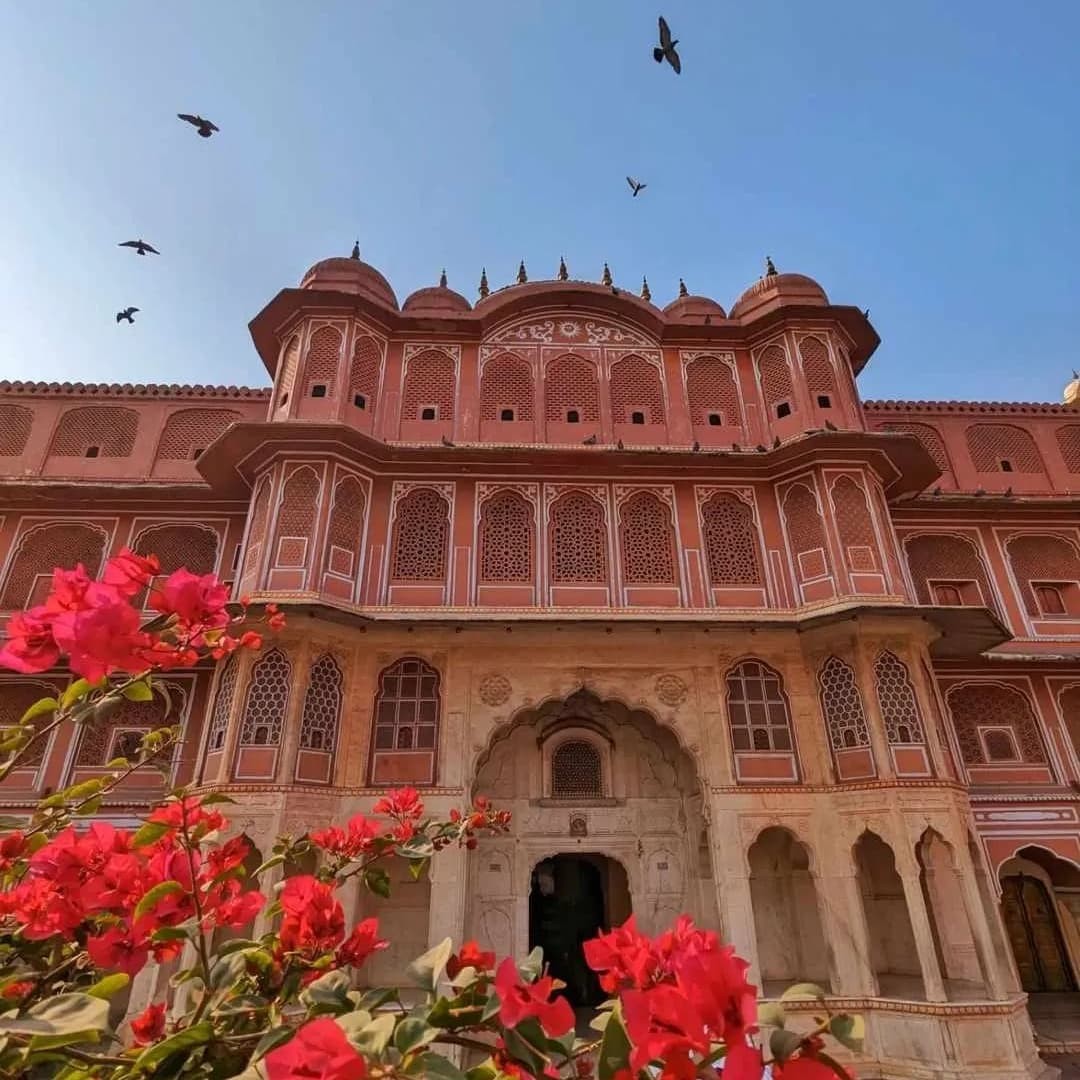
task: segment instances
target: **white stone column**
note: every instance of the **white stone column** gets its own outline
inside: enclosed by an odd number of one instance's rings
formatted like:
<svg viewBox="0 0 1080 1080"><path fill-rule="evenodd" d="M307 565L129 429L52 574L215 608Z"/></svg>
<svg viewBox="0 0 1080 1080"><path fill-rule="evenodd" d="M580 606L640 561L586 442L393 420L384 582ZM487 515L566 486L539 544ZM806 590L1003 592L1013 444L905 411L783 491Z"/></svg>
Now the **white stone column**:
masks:
<svg viewBox="0 0 1080 1080"><path fill-rule="evenodd" d="M920 880L920 869L908 847L905 840L901 840L901 845L894 849L897 869L901 879L923 980L927 1001L946 1001L947 997L934 943L933 933Z"/></svg>
<svg viewBox="0 0 1080 1080"><path fill-rule="evenodd" d="M467 849L454 845L436 853L429 864L431 888L429 910L428 945L432 947L448 937L452 939L456 948L461 945L465 930L465 908L467 873Z"/></svg>
<svg viewBox="0 0 1080 1080"><path fill-rule="evenodd" d="M985 983L987 995L993 1000L1005 1000L1008 996L1005 981L1005 974L1000 970L992 932L979 888L975 869L966 844L958 842L953 845L953 853L960 891Z"/></svg>
<svg viewBox="0 0 1080 1080"><path fill-rule="evenodd" d="M709 839L713 849L713 860L723 940L735 948L736 953L750 964L750 980L760 987L760 966L757 951L755 927L748 869L741 845L741 834L737 815L728 810L721 810L718 797L713 796L711 800L712 809Z"/></svg>
<svg viewBox="0 0 1080 1080"><path fill-rule="evenodd" d="M870 945L857 876L852 866L840 871L816 878L823 928L832 961L832 993L844 996L879 996L879 990L871 961Z"/></svg>

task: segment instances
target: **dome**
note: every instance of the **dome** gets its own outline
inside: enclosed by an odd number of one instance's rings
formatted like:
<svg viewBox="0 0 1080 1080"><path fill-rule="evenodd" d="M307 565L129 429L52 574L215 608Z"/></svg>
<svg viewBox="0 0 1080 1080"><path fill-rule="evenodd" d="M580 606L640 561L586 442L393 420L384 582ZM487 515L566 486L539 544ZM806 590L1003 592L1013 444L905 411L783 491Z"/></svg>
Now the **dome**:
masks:
<svg viewBox="0 0 1080 1080"><path fill-rule="evenodd" d="M663 309L665 317L669 322L703 323L708 319L726 319L726 315L721 305L711 298L700 296L686 295L678 297Z"/></svg>
<svg viewBox="0 0 1080 1080"><path fill-rule="evenodd" d="M752 318L785 305L816 306L826 306L830 303L824 289L813 279L801 273L768 273L744 291L731 309L731 318Z"/></svg>
<svg viewBox="0 0 1080 1080"><path fill-rule="evenodd" d="M1074 377L1066 386L1063 392L1063 403L1067 406L1075 408L1080 404L1080 375L1074 372Z"/></svg>
<svg viewBox="0 0 1080 1080"><path fill-rule="evenodd" d="M407 297L401 311L415 315L444 316L470 312L473 308L465 297L441 283L440 285L418 289Z"/></svg>
<svg viewBox="0 0 1080 1080"><path fill-rule="evenodd" d="M382 306L397 310L398 302L392 288L384 276L375 268L359 259L358 254L351 257L338 257L326 259L317 263L306 272L300 283L301 289L319 289L361 296Z"/></svg>

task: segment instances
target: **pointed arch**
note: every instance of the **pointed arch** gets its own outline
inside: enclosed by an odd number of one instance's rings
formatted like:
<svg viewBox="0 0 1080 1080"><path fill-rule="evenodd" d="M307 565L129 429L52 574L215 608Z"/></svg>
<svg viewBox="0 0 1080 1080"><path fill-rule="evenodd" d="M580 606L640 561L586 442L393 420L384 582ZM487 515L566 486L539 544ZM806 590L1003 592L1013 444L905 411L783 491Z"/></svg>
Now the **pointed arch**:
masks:
<svg viewBox="0 0 1080 1080"><path fill-rule="evenodd" d="M719 426L739 428L743 427L741 400L732 365L726 361L714 356L697 357L686 365L686 386L691 422L697 427Z"/></svg>
<svg viewBox="0 0 1080 1080"><path fill-rule="evenodd" d="M356 476L346 475L339 478L334 487L327 529L324 571L353 581L357 578L360 566L360 557L366 511L366 493L360 480Z"/></svg>
<svg viewBox="0 0 1080 1080"><path fill-rule="evenodd" d="M608 559L608 534L604 507L594 498L582 491L570 491L560 496L549 508L549 525L550 577L553 584L590 584L607 585L609 580Z"/></svg>
<svg viewBox="0 0 1080 1080"><path fill-rule="evenodd" d="M441 702L441 682L439 670L419 656L405 656L389 665L379 675L374 711L370 776L372 783L405 782L434 784L439 740Z"/></svg>
<svg viewBox="0 0 1080 1080"><path fill-rule="evenodd" d="M967 428L965 435L968 451L976 471L982 473L1013 472L1021 474L1045 474L1045 467L1032 435L1022 428L1004 424L975 423Z"/></svg>
<svg viewBox="0 0 1080 1080"><path fill-rule="evenodd" d="M832 484L831 493L837 527L846 566L850 573L866 572L871 573L881 570L876 536L870 508L864 488L851 477L845 475L840 477Z"/></svg>
<svg viewBox="0 0 1080 1080"><path fill-rule="evenodd" d="M392 534L391 579L395 582L415 583L420 582L443 583L447 577L449 537L449 504L445 497L433 488L421 487L410 491L397 502Z"/></svg>
<svg viewBox="0 0 1080 1080"><path fill-rule="evenodd" d="M969 536L943 533L922 533L904 538L904 548L912 578L919 601L924 604L958 604L968 606L985 606L997 612L998 607L979 542Z"/></svg>
<svg viewBox="0 0 1080 1080"><path fill-rule="evenodd" d="M311 664L301 717L299 745L302 750L320 751L332 755L336 749L343 693L343 673L337 659L327 651Z"/></svg>
<svg viewBox="0 0 1080 1080"><path fill-rule="evenodd" d="M329 325L324 325L315 330L309 341L305 365L305 380L304 397L314 396L315 388L321 386L324 390L319 396L331 398L335 396L339 369L342 362L343 336L337 328Z"/></svg>
<svg viewBox="0 0 1080 1080"><path fill-rule="evenodd" d="M219 753L224 749L230 717L235 697L240 667L239 656L234 652L228 656L222 667L210 713L210 720L208 729L206 749L207 753Z"/></svg>
<svg viewBox="0 0 1080 1080"><path fill-rule="evenodd" d="M791 485L783 499L783 509L785 522L798 577L803 583L827 576L831 572L824 527L816 495L806 483L799 482Z"/></svg>
<svg viewBox="0 0 1080 1080"><path fill-rule="evenodd" d="M125 458L131 456L139 424L139 415L135 410L118 406L88 406L68 409L61 417L53 437L49 452L50 456L116 458Z"/></svg>
<svg viewBox="0 0 1080 1080"><path fill-rule="evenodd" d="M790 365L785 351L781 346L773 344L765 348L759 356L757 365L761 389L768 416L772 421L797 410L797 406L794 393Z"/></svg>
<svg viewBox="0 0 1080 1080"><path fill-rule="evenodd" d="M286 653L281 648L273 648L260 656L251 667L241 719L239 746L244 747L279 747L291 690L292 666Z"/></svg>
<svg viewBox="0 0 1080 1080"><path fill-rule="evenodd" d="M241 593L248 593L261 583L259 578L265 545L269 518L272 480L270 475L264 474L257 482L251 501L250 521L242 564Z"/></svg>
<svg viewBox="0 0 1080 1080"><path fill-rule="evenodd" d="M638 355L631 355L614 362L609 369L609 390L612 413L612 422L616 424L633 424L635 413L642 413L646 425L661 425L666 423L666 413L663 384L660 371L655 365Z"/></svg>
<svg viewBox="0 0 1080 1080"><path fill-rule="evenodd" d="M482 371L480 387L481 421L502 421L504 412L508 409L512 411L514 421L532 421L534 417L534 390L532 369L525 360L513 353L501 353L485 363Z"/></svg>
<svg viewBox="0 0 1080 1080"><path fill-rule="evenodd" d="M517 491L502 490L485 499L481 506L479 529L479 583L483 585L514 584L531 584L535 579L535 517L533 505Z"/></svg>
<svg viewBox="0 0 1080 1080"><path fill-rule="evenodd" d="M355 338L349 376L349 398L352 408L364 411L371 414L375 409L382 365L382 351L375 338L368 334L358 333Z"/></svg>
<svg viewBox="0 0 1080 1080"><path fill-rule="evenodd" d="M709 497L701 507L701 518L709 579L712 586L764 585L759 545L759 535L752 508L734 493L718 492Z"/></svg>
<svg viewBox="0 0 1080 1080"><path fill-rule="evenodd" d="M548 423L562 423L567 421L568 412L577 411L580 423L600 423L600 403L598 374L595 364L575 354L565 354L549 362L545 368L544 381L545 416Z"/></svg>
<svg viewBox="0 0 1080 1080"><path fill-rule="evenodd" d="M836 373L830 360L828 346L821 338L812 335L803 338L798 342L804 378L812 399L819 408L826 409L838 407L839 403Z"/></svg>
<svg viewBox="0 0 1080 1080"><path fill-rule="evenodd" d="M103 529L74 522L52 522L31 527L22 534L9 565L0 604L0 610L21 610L42 602L49 591L53 569L59 567L70 569L81 563L90 577L95 578L101 572L108 537Z"/></svg>
<svg viewBox="0 0 1080 1080"><path fill-rule="evenodd" d="M729 726L733 748L737 751L794 751L794 744L789 703L780 673L758 658L747 658L732 667L726 675L726 694Z"/></svg>
<svg viewBox="0 0 1080 1080"><path fill-rule="evenodd" d="M278 505L274 544L272 554L274 568L306 568L318 513L318 503L321 487L321 477L313 467L301 466L290 471L284 483Z"/></svg>
<svg viewBox="0 0 1080 1080"><path fill-rule="evenodd" d="M1011 569L1028 614L1034 617L1080 614L1080 555L1074 542L1065 536L1041 533L1016 535L1006 541L1005 547Z"/></svg>
<svg viewBox="0 0 1080 1080"><path fill-rule="evenodd" d="M968 766L1009 763L1047 764L1047 754L1031 702L1027 695L1014 687L988 682L966 682L949 688L946 698L964 763Z"/></svg>
<svg viewBox="0 0 1080 1080"><path fill-rule="evenodd" d="M664 585L673 586L678 584L676 544L670 507L654 493L649 491L638 491L627 498L619 508L619 536L623 582L627 585Z"/></svg>
<svg viewBox="0 0 1080 1080"><path fill-rule="evenodd" d="M437 421L453 421L455 413L456 384L457 380L456 365L453 357L438 349L428 349L409 358L406 363L402 401L402 419L408 421L423 420L423 409L435 407Z"/></svg>
<svg viewBox="0 0 1080 1080"><path fill-rule="evenodd" d="M874 664L875 693L885 729L888 742L892 745L925 744L922 720L916 696L906 665L891 651L885 650L878 654Z"/></svg>
<svg viewBox="0 0 1080 1080"><path fill-rule="evenodd" d="M870 737L862 698L854 668L833 654L827 658L819 669L818 676L821 703L831 747L834 752L870 746Z"/></svg>

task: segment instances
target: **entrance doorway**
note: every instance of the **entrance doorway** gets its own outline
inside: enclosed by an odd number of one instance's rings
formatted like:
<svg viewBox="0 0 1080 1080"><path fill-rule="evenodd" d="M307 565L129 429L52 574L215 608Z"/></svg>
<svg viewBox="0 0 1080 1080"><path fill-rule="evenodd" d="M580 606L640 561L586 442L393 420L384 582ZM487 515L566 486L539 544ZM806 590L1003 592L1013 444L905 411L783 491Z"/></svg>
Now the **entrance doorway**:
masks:
<svg viewBox="0 0 1080 1080"><path fill-rule="evenodd" d="M622 924L632 913L626 872L620 863L603 855L591 853L559 854L543 860L533 868L529 907L529 948L542 947L545 962L551 974L567 985L563 993L574 1008L596 1007L605 996L595 975L584 961L583 944L600 933Z"/></svg>
<svg viewBox="0 0 1080 1080"><path fill-rule="evenodd" d="M1003 877L1002 914L1021 978L1022 988L1027 992L1053 992L1072 991L1076 988L1053 902L1044 884L1037 878L1022 873Z"/></svg>

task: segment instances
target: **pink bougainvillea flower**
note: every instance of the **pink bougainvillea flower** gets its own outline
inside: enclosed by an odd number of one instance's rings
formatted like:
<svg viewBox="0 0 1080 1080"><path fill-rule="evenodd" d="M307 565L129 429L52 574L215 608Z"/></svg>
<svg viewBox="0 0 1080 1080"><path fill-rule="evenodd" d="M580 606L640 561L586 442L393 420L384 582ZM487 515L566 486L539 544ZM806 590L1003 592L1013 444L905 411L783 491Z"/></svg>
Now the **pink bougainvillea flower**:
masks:
<svg viewBox="0 0 1080 1080"><path fill-rule="evenodd" d="M86 944L87 952L94 966L104 972L123 972L133 977L144 967L149 956L149 947L147 941L138 941L132 933L115 926L107 929L99 935L89 936Z"/></svg>
<svg viewBox="0 0 1080 1080"><path fill-rule="evenodd" d="M401 787L394 789L386 796L377 801L373 808L373 813L398 818L418 818L423 814L424 806L418 791L411 787Z"/></svg>
<svg viewBox="0 0 1080 1080"><path fill-rule="evenodd" d="M117 555L109 559L101 578L102 583L113 588L121 595L127 597L134 597L147 586L160 569L160 565L156 556L141 556L126 547Z"/></svg>
<svg viewBox="0 0 1080 1080"><path fill-rule="evenodd" d="M499 1014L500 1020L506 1027L514 1027L529 1017L536 1017L547 1034L552 1037L559 1037L574 1027L574 1012L565 998L549 999L554 988L554 979L548 975L530 984L521 981L515 965L509 957L502 962L496 974L495 987L501 1003Z"/></svg>
<svg viewBox="0 0 1080 1080"><path fill-rule="evenodd" d="M343 941L345 930L344 910L334 894L334 887L309 875L299 875L288 878L280 895L283 917L279 933L282 950L312 956L335 949Z"/></svg>
<svg viewBox="0 0 1080 1080"><path fill-rule="evenodd" d="M447 974L452 979L462 970L467 967L473 967L479 974L489 971L494 967L496 958L494 952L482 951L475 940L464 942L458 953L451 956L447 964Z"/></svg>
<svg viewBox="0 0 1080 1080"><path fill-rule="evenodd" d="M214 574L197 575L186 569L178 569L156 586L150 600L150 607L163 614L175 615L181 623L189 627L218 628L228 625L229 617L225 609L228 599L228 591Z"/></svg>
<svg viewBox="0 0 1080 1080"><path fill-rule="evenodd" d="M366 1063L349 1042L341 1028L331 1018L323 1017L311 1021L301 1027L290 1041L270 1052L263 1061L268 1080L365 1080L367 1073Z"/></svg>
<svg viewBox="0 0 1080 1080"><path fill-rule="evenodd" d="M358 967L372 954L388 947L389 942L378 937L378 920L372 917L363 920L356 925L351 934L337 950L336 957L338 963Z"/></svg>
<svg viewBox="0 0 1080 1080"><path fill-rule="evenodd" d="M164 1003L150 1005L141 1013L130 1021L130 1027L134 1041L137 1045L144 1046L157 1040L163 1035L165 1028L165 1019L166 1007Z"/></svg>
<svg viewBox="0 0 1080 1080"><path fill-rule="evenodd" d="M60 656L60 648L54 638L51 618L42 605L26 611L13 614L6 627L7 639L0 651L0 665L23 674L34 674L48 670L58 663Z"/></svg>
<svg viewBox="0 0 1080 1080"><path fill-rule="evenodd" d="M150 643L149 636L139 631L140 620L137 612L111 588L92 582L84 598L88 605L78 610L63 612L54 619L52 630L56 643L69 657L68 663L72 671L93 682L116 670L139 671L146 667L144 651Z"/></svg>

